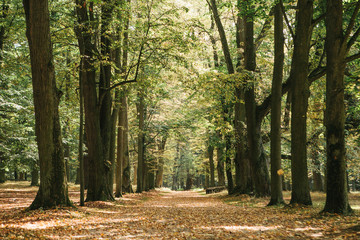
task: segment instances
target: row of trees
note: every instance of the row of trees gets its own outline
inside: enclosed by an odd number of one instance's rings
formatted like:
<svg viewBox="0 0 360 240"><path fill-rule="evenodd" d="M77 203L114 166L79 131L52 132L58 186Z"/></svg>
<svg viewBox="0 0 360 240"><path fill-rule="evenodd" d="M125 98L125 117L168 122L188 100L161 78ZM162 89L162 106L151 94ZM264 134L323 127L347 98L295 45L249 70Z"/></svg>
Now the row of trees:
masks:
<svg viewBox="0 0 360 240"><path fill-rule="evenodd" d="M353 2L346 5L348 16L343 16L343 10L342 1L327 1L326 5L314 9L312 1L299 1L295 7L290 3L287 7L294 7L297 11L294 31L288 20L285 6L282 2L276 3L272 8L269 14L274 15L274 61L272 87L272 92L258 105L256 101L255 82L259 80L251 73L256 71L256 43L262 41L261 31L255 42L254 31L254 24L258 18L257 14L262 8L249 1L238 2L237 8L236 31L236 46L239 50L243 45L243 51L237 51L237 58L232 57L216 1L208 1L212 15L217 26L226 65L227 74L234 75L235 71L246 74L240 77L243 83L234 87L235 110L234 129L237 134L236 143L235 165L241 165L236 170L242 171L248 168L244 161L248 159L252 173L242 172L237 174L239 185L234 189L232 181L230 161L226 159L228 187L230 193L234 192L247 193L253 189L258 196L265 196L270 194L270 184L267 167L262 144L261 125L271 107L271 196L270 205L283 203L282 193L281 142L281 96L288 92L291 106L291 173L292 190L291 203L311 205L311 200L308 179L307 156L307 117L309 92L311 84L326 74L326 110L325 114L326 140L326 183L327 199L324 211L330 212L345 213L351 212L347 197L347 190L345 148L345 127L344 80L346 64L358 58L360 53L351 50L359 34L359 29L356 23L360 2ZM293 41L291 64L288 78L283 84L284 48L284 16ZM315 30L321 29L325 24L326 32L325 42L316 41L312 37ZM223 97L220 101L225 122L231 123L229 116L229 105ZM317 63L309 62L313 45L321 57L314 59ZM245 144L241 136L243 132L242 125L237 121L246 122L246 130L247 140ZM225 151L230 151L230 142L225 132ZM247 155L242 154L244 145L247 145ZM248 185L246 179L248 174L253 184ZM265 21L263 28L265 32L269 22ZM241 114L245 109L245 116L241 120ZM237 59L236 68L232 59ZM325 46L323 50L319 50L319 46ZM342 27L346 22L345 33ZM231 154L225 153L226 158ZM241 109L243 101L245 106Z"/></svg>
<svg viewBox="0 0 360 240"><path fill-rule="evenodd" d="M358 155L356 93L356 74L359 55L356 49L359 32L358 20L359 1L342 2L330 0L315 7L313 1L262 3L256 4L252 1L177 1L173 3L152 0L145 3L125 1L88 1L82 0L53 2L24 0L28 41L30 50L37 140L39 152L40 180L39 192L31 208L70 204L67 195L67 182L77 170L77 144L80 151L79 158L81 164L85 145L84 162L79 173L85 172L88 201L114 199L112 185L116 183L115 197L132 190L131 181L136 183L138 192L165 185L177 188L190 188L192 183L210 186L227 184L229 193L254 193L258 196L271 196L270 204L283 204L282 191L284 183L292 182L292 203L311 205L308 178L308 149L311 155L314 185L321 185L322 159L326 157L326 177L327 203L324 211L343 213L350 212L347 196L345 141L345 109L347 113L347 146ZM21 26L21 2L3 0L1 32L2 65L1 74L9 83L2 83L2 127L0 148L2 169L22 165L36 166L34 136L25 140L10 136L8 132L32 136L33 120L17 121L20 131L13 126L13 116L26 118L32 110L30 100L21 105L17 96L22 95L14 87L28 92L29 67L24 63L19 66L12 65L12 59L20 59L27 47L19 31L11 39L15 26ZM325 121L326 133L322 127L322 110L326 110ZM326 73L326 107L322 97ZM82 135L83 111L85 118L84 139ZM324 134L327 140L325 149L321 145ZM356 181L357 172L354 167L352 177ZM347 151L348 165L353 163ZM14 162L16 151L22 153ZM268 166L268 154L271 160L271 171ZM61 94L65 94L65 101L60 101ZM80 132L80 142L74 137ZM347 111L344 104L344 97L347 101ZM35 177L36 167L31 167ZM31 93L23 94L31 99ZM60 117L57 109L60 103Z"/></svg>

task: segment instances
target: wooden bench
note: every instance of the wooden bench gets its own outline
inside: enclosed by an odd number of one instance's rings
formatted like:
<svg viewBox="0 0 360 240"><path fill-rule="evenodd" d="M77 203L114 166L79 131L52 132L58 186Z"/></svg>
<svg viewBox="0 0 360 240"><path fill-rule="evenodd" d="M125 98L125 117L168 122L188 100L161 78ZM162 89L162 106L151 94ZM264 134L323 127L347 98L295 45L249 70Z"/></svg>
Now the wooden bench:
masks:
<svg viewBox="0 0 360 240"><path fill-rule="evenodd" d="M208 194L220 192L227 189L226 188L225 186L218 186L214 187L206 188L206 194Z"/></svg>

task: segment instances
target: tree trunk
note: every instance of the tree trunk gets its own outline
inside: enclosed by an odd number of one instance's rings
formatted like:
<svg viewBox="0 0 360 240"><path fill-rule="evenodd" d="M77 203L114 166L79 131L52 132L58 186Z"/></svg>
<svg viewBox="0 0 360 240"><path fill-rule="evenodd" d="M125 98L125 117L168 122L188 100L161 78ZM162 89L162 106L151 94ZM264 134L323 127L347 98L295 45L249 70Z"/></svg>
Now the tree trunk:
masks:
<svg viewBox="0 0 360 240"><path fill-rule="evenodd" d="M281 106L283 70L284 60L284 45L283 24L283 20L281 7L281 3L277 3L275 7L274 35L275 43L275 47L274 51L275 53L273 75L272 83L271 124L271 197L270 201L268 205L275 205L284 204L282 192L282 178L283 172L281 166Z"/></svg>
<svg viewBox="0 0 360 240"><path fill-rule="evenodd" d="M319 157L319 152L317 148L316 148L312 150L312 161L314 166L312 167L314 168L313 171L313 191L323 192L324 190L322 178L321 169L321 163Z"/></svg>
<svg viewBox="0 0 360 240"><path fill-rule="evenodd" d="M225 182L224 165L225 160L224 157L224 153L223 148L221 145L222 143L220 142L219 145L219 146L216 147L217 153L217 163L218 181L218 185L221 186L225 186ZM222 138L220 133L218 133L218 135L222 142Z"/></svg>
<svg viewBox="0 0 360 240"><path fill-rule="evenodd" d="M79 127L79 143L78 147L79 167L77 172L77 176L76 183L80 183L80 206L84 206L85 194L85 182L84 155L83 144L84 146L84 107L83 90L84 74L81 70L79 73L79 86L80 90L79 99L79 122L80 120ZM83 63L81 59L81 67Z"/></svg>
<svg viewBox="0 0 360 240"><path fill-rule="evenodd" d="M5 170L5 160L3 156L4 156L4 153L2 152L0 152L0 183L4 183L6 181Z"/></svg>
<svg viewBox="0 0 360 240"><path fill-rule="evenodd" d="M137 188L136 193L141 193L145 188L145 184L144 186L145 180L145 149L145 132L144 134L145 127L144 123L145 113L145 108L144 97L142 93L139 93L139 102L137 105L137 111L139 124L138 143L138 159L137 180Z"/></svg>
<svg viewBox="0 0 360 240"><path fill-rule="evenodd" d="M29 209L50 208L58 206L70 206L71 204L68 195L68 188L66 178L66 173L58 109L59 99L61 95L60 91L56 88L55 71L53 63L52 47L50 35L50 28L48 4L47 0L25 0L23 1L26 18L26 33L29 43L32 72L33 93L35 113L35 129L39 153L40 173L40 186L35 199Z"/></svg>
<svg viewBox="0 0 360 240"><path fill-rule="evenodd" d="M116 188L115 195L116 197L120 197L122 196L123 188L122 190L123 182L123 166L125 154L125 145L124 141L125 141L124 135L125 131L125 119L124 112L125 114L124 103L124 99L126 102L125 92L123 91L120 97L120 107L118 115L118 126L117 147L117 154L116 175Z"/></svg>
<svg viewBox="0 0 360 240"><path fill-rule="evenodd" d="M79 42L79 47L83 63L81 67L81 70L84 75L83 89L84 99L85 121L85 128L88 151L88 171L89 176L87 196L86 201L110 200L114 200L112 193L108 185L108 177L111 167L107 161L109 152L107 139L105 135L102 136L101 130L106 128L105 119L102 120L102 125L100 122L100 107L103 101L108 104L108 98L104 95L100 93L100 100L98 99L97 94L96 71L94 64L94 52L96 52L96 48L93 42L93 36L91 34L91 20L93 20L93 4L91 1L89 6L86 5L86 1L82 0L77 0L76 2L78 7L76 9L79 25L76 31ZM101 96L104 96L105 100L103 100ZM104 107L102 107L102 112L104 112ZM88 14L87 7L90 9Z"/></svg>
<svg viewBox="0 0 360 240"><path fill-rule="evenodd" d="M209 163L209 169L208 167L209 173L209 179L208 186L210 187L214 187L215 185L215 174L214 157L214 147L210 145L208 147Z"/></svg>
<svg viewBox="0 0 360 240"><path fill-rule="evenodd" d="M34 186L39 186L39 172L38 165L36 162L32 168L31 173L31 184L29 185Z"/></svg>
<svg viewBox="0 0 360 240"><path fill-rule="evenodd" d="M341 214L348 214L352 212L348 199L346 172L345 145L344 134L345 115L344 94L344 75L346 64L345 60L348 50L348 45L343 36L342 22L343 20L343 9L341 0L327 0L326 31L326 53L327 57L326 80L326 110L325 114L327 163L326 167L327 171L326 192L326 203L323 211L326 212ZM357 12L353 14L356 16Z"/></svg>
<svg viewBox="0 0 360 240"><path fill-rule="evenodd" d="M167 142L168 135L169 134L165 133L165 137L164 135L158 146L159 156L158 163L157 167L158 166L156 174L155 187L159 188L162 187L163 183L164 162L164 155L166 140Z"/></svg>
<svg viewBox="0 0 360 240"><path fill-rule="evenodd" d="M233 194L234 188L232 173L231 160L230 154L231 148L231 138L230 133L227 133L225 136L225 150L226 148L225 155L226 169L226 173L228 184L227 189L228 187L228 192L229 194Z"/></svg>
<svg viewBox="0 0 360 240"><path fill-rule="evenodd" d="M292 185L291 204L298 204L311 205L312 203L310 193L308 178L306 135L307 134L306 127L307 112L309 92L308 74L309 52L312 28L313 0L299 0L298 5L297 20L296 33L294 41L294 50L292 60L290 75L292 80L291 83L292 103L291 112L291 154Z"/></svg>
<svg viewBox="0 0 360 240"><path fill-rule="evenodd" d="M257 196L268 196L270 193L270 184L267 166L266 163L266 159L262 151L261 130L261 123L262 119L257 116L255 95L254 82L251 82L246 89L245 94L245 103L247 126L247 133L249 153L251 165L252 174L255 188L255 192ZM253 17L255 16L249 15L245 15L244 20L245 24L245 46L244 61L245 69L249 71L255 71L256 65L256 60L254 40L254 36Z"/></svg>
<svg viewBox="0 0 360 240"><path fill-rule="evenodd" d="M122 171L122 191L126 193L133 193L133 191L131 181L131 168L129 154L129 147L128 136L129 132L128 121L128 112L127 97L125 96L122 103L123 106L122 111L124 111L124 131L123 136L124 140L124 156L122 166L123 170ZM135 173L136 172L134 168L134 175Z"/></svg>
<svg viewBox="0 0 360 240"><path fill-rule="evenodd" d="M113 199L113 176L114 161L111 160L111 135L116 133L112 128L116 122L117 118L117 114L112 116L112 99L111 94L109 90L112 73L111 72L111 42L110 25L112 18L112 13L114 6L111 0L104 0L104 2L101 6L101 54L102 60L100 64L99 96L100 112L100 130L103 148L103 153L106 170L107 180L106 184L108 189L106 194L110 194L109 199ZM115 139L115 136L112 137Z"/></svg>

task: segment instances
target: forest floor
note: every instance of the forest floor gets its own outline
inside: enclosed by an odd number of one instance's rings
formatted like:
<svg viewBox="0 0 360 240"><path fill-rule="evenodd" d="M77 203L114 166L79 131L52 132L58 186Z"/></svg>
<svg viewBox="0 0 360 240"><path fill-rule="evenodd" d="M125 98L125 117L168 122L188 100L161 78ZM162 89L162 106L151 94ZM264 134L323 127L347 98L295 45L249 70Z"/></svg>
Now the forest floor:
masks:
<svg viewBox="0 0 360 240"><path fill-rule="evenodd" d="M344 216L319 214L323 206L325 195L318 193L312 194L314 207L265 207L270 199L264 198L254 198L246 195L234 196L227 196L226 192L207 195L202 191L190 191L176 192L165 189L138 194L129 194L112 202L87 202L84 207L79 207L79 197L78 186L70 185L69 196L77 207L71 208L62 208L50 210L43 210L27 211L26 208L30 205L36 194L37 187L29 187L29 182L8 182L0 185L0 239L360 239L360 193L350 193L350 203L356 213L351 216ZM290 193L284 191L285 201L289 201Z"/></svg>

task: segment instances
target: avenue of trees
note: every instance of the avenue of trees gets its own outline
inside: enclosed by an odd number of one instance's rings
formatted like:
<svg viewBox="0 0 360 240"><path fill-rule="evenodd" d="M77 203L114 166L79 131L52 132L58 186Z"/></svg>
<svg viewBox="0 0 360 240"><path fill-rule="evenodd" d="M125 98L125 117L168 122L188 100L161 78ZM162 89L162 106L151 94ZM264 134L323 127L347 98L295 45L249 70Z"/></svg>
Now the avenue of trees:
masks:
<svg viewBox="0 0 360 240"><path fill-rule="evenodd" d="M360 0L282 0L278 1L228 0L151 0L147 1L127 0L0 0L0 183L7 179L24 180L31 177L31 185L40 185L31 209L73 205L68 198L68 182L81 183L81 201L112 201L126 193L141 192L160 187L188 190L195 187L226 186L229 194L250 194L260 197L270 197L269 205L285 204L282 194L283 190L292 191L290 204L312 205L310 190L327 192L324 212L347 214L352 212L348 199L348 192L360 190L360 140L359 136L360 110L359 80L360 76Z"/></svg>

